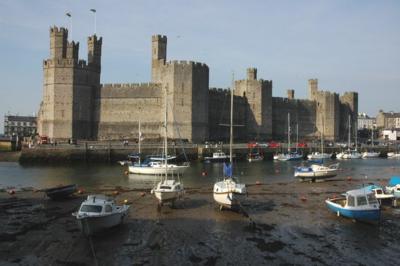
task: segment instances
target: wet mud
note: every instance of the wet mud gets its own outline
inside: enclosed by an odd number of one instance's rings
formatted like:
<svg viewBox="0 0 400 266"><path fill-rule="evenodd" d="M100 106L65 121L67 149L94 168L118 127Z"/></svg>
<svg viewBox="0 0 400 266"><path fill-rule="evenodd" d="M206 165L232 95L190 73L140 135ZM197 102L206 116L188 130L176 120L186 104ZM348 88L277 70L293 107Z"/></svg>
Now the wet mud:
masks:
<svg viewBox="0 0 400 266"><path fill-rule="evenodd" d="M269 184L248 184L248 198L237 211L220 210L213 201L211 188L196 188L188 189L184 199L171 206L167 205L158 210L156 199L147 191L139 191L121 187L115 188L108 187L96 192L109 193L120 191L116 197L118 202L128 199L131 203L129 217L122 225L88 238L82 235L71 213L77 210L86 195L78 195L63 201L52 201L44 197L43 192L25 191L18 191L14 196L0 191L0 265L262 265L396 265L400 251L400 209L384 205L381 224L374 225L355 222L335 215L326 208L324 199L361 185L363 180L335 180L330 182L312 183L284 182Z"/></svg>

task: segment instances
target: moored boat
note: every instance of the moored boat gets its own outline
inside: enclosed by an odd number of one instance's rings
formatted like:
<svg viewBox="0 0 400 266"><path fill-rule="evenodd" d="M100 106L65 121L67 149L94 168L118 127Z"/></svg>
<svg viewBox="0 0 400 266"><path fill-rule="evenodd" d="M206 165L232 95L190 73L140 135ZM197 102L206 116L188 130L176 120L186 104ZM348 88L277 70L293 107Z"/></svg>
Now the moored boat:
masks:
<svg viewBox="0 0 400 266"><path fill-rule="evenodd" d="M369 151L371 152L366 152L362 153L362 158L366 159L367 158L378 158L380 156L380 152L373 152Z"/></svg>
<svg viewBox="0 0 400 266"><path fill-rule="evenodd" d="M45 189L44 191L48 197L54 200L57 200L64 199L70 196L77 191L77 185L75 184L70 184L72 185L61 186Z"/></svg>
<svg viewBox="0 0 400 266"><path fill-rule="evenodd" d="M256 153L252 153L248 154L248 158L247 158L249 162L253 162L260 161L264 160L264 156L258 152Z"/></svg>
<svg viewBox="0 0 400 266"><path fill-rule="evenodd" d="M217 151L212 154L212 156L208 156L204 157L204 161L213 162L224 162L230 159L230 155L226 155L223 151ZM232 155L233 159L235 156L236 155Z"/></svg>
<svg viewBox="0 0 400 266"><path fill-rule="evenodd" d="M392 152L388 152L387 155L388 158L394 158L395 160L395 158L399 159L400 157L400 153Z"/></svg>
<svg viewBox="0 0 400 266"><path fill-rule="evenodd" d="M101 231L121 224L128 213L129 205L124 205L118 206L113 199L104 195L89 195L85 201L81 205L78 212L72 213L72 215L76 217L79 226L83 234L89 236Z"/></svg>
<svg viewBox="0 0 400 266"><path fill-rule="evenodd" d="M380 205L373 192L366 188L347 191L344 197L328 198L325 202L328 208L338 216L342 216L359 221L372 222L376 222L380 220L380 213L381 215Z"/></svg>
<svg viewBox="0 0 400 266"><path fill-rule="evenodd" d="M294 176L304 181L305 180L310 180L315 181L318 179L324 179L336 176L339 168L339 164L337 162L336 164L332 164L328 166L320 165L322 164L313 164L310 166L304 166L296 167L295 171Z"/></svg>
<svg viewBox="0 0 400 266"><path fill-rule="evenodd" d="M152 175L156 175L165 174L166 171L168 175L179 174L183 174L189 167L189 165L184 165L168 164L162 163L158 161L147 161L149 162L138 163L131 165L129 165L128 169L129 173L136 174Z"/></svg>
<svg viewBox="0 0 400 266"><path fill-rule="evenodd" d="M388 183L388 184L385 189L386 192L389 193L393 194L396 199L399 199L400 197L400 177L396 176L392 176L394 177L391 177Z"/></svg>

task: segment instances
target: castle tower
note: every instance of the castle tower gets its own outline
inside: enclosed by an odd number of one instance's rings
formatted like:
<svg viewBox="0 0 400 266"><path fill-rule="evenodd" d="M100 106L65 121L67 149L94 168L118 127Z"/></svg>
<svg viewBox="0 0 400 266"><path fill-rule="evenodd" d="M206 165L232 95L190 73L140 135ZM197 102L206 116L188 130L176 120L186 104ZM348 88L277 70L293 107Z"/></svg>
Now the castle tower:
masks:
<svg viewBox="0 0 400 266"><path fill-rule="evenodd" d="M95 56L89 57L93 60L91 66L88 66L84 60L79 60L78 56L79 52L79 43L71 42L67 42L68 34L68 30L61 28L54 27L50 29L50 58L43 61L43 72L44 76L43 91L43 98L39 112L38 125L38 131L40 135L44 135L54 139L88 139L93 137L92 131L93 111L93 95L95 90L100 87L100 72L101 38L98 42L94 37L92 40L92 46L87 50Z"/></svg>
<svg viewBox="0 0 400 266"><path fill-rule="evenodd" d="M102 43L102 39L100 36L99 40L96 35L93 35L88 37L87 43L88 47L88 64L90 67L94 67L99 69L100 71L101 65Z"/></svg>
<svg viewBox="0 0 400 266"><path fill-rule="evenodd" d="M318 91L318 79L309 79L308 82L308 87L309 99L311 100L315 100L316 98L316 94Z"/></svg>
<svg viewBox="0 0 400 266"><path fill-rule="evenodd" d="M255 68L248 68L247 71L247 80L257 80L257 69Z"/></svg>
<svg viewBox="0 0 400 266"><path fill-rule="evenodd" d="M67 48L68 30L64 28L60 28L54 27L50 29L50 59L57 59L66 58Z"/></svg>
<svg viewBox="0 0 400 266"><path fill-rule="evenodd" d="M167 37L165 36L159 35L155 35L153 36L152 37L152 68L151 73L153 82L160 82L161 78L161 67L165 65L167 56Z"/></svg>
<svg viewBox="0 0 400 266"><path fill-rule="evenodd" d="M288 91L287 89L287 97L289 100L293 100L295 96L295 91L293 89L289 89Z"/></svg>

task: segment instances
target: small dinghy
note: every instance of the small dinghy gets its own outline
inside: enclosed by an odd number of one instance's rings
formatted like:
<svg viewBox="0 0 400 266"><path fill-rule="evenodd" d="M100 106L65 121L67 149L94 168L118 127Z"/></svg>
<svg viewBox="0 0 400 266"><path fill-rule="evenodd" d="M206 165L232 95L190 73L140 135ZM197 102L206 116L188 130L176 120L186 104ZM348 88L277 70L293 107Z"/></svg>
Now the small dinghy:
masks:
<svg viewBox="0 0 400 266"><path fill-rule="evenodd" d="M79 226L83 234L87 236L91 235L95 233L118 225L122 223L125 217L128 213L129 205L125 205L117 206L113 198L102 195L89 195L86 200L82 203L78 212L72 213L72 215L76 217Z"/></svg>
<svg viewBox="0 0 400 266"><path fill-rule="evenodd" d="M77 191L77 185L75 184L70 184L72 185L60 186L52 188L45 189L44 191L48 197L52 199L53 200L59 200L64 199L70 196Z"/></svg>
<svg viewBox="0 0 400 266"><path fill-rule="evenodd" d="M344 197L333 198L331 199L329 198L325 201L328 208L339 216L343 216L357 221L372 222L378 222L380 219L381 210L380 209L380 205L373 192L368 188L363 188L361 189L347 191Z"/></svg>

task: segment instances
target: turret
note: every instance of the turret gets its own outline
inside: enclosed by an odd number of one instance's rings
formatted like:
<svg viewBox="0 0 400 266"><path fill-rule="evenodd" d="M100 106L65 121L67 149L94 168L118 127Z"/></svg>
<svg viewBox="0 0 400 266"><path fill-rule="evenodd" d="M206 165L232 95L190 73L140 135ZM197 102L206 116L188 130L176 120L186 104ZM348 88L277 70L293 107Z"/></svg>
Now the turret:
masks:
<svg viewBox="0 0 400 266"><path fill-rule="evenodd" d="M72 41L73 42L67 43L67 45L66 58L70 59L74 59L77 63L79 56L79 43L80 42L76 43Z"/></svg>
<svg viewBox="0 0 400 266"><path fill-rule="evenodd" d="M295 95L295 91L291 89L287 90L287 96L289 100L293 100L295 96L293 95Z"/></svg>
<svg viewBox="0 0 400 266"><path fill-rule="evenodd" d="M151 72L153 82L159 82L160 80L160 68L166 63L167 49L167 38L166 36L158 35L153 35L152 38L152 74Z"/></svg>
<svg viewBox="0 0 400 266"><path fill-rule="evenodd" d="M96 35L93 35L88 37L88 42L87 40L88 46L88 65L93 67L94 66L101 68L101 63L102 43L102 37L101 37L98 39Z"/></svg>
<svg viewBox="0 0 400 266"><path fill-rule="evenodd" d="M308 87L309 99L311 100L315 100L315 94L317 93L318 89L318 79L309 79L308 82Z"/></svg>
<svg viewBox="0 0 400 266"><path fill-rule="evenodd" d="M50 59L57 59L66 58L67 48L68 29L61 27L59 28L55 26L51 28L50 29Z"/></svg>
<svg viewBox="0 0 400 266"><path fill-rule="evenodd" d="M248 68L247 71L247 80L257 80L257 68Z"/></svg>

